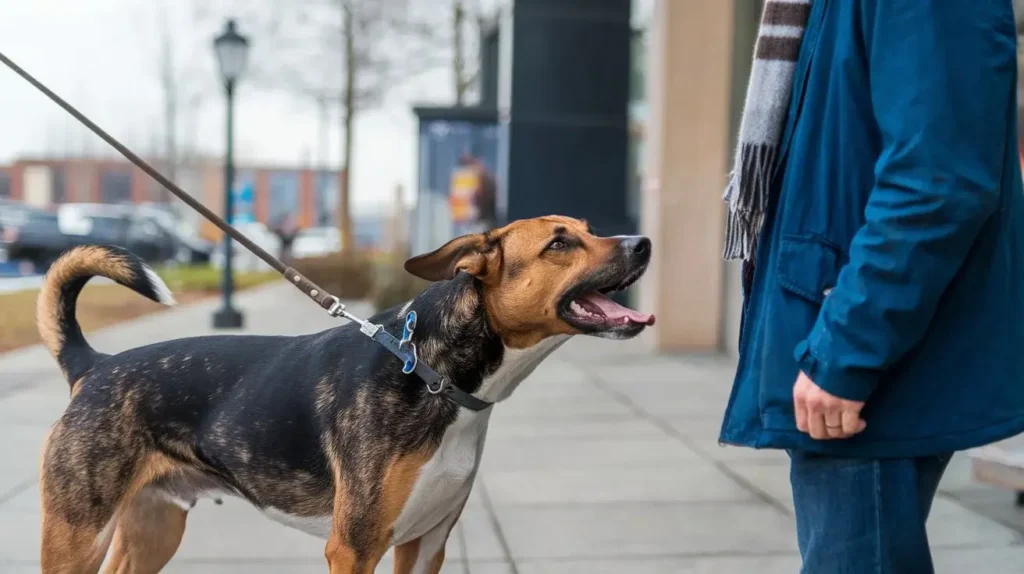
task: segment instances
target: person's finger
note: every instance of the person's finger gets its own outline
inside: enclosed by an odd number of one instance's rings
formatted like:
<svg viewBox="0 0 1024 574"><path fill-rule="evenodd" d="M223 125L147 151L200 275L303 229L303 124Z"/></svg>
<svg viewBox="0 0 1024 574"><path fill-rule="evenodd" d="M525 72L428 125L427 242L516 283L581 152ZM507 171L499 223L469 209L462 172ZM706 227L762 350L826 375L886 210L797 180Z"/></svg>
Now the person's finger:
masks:
<svg viewBox="0 0 1024 574"><path fill-rule="evenodd" d="M858 433L862 431L866 425L857 412L849 410L844 410L841 415L843 434L848 437Z"/></svg>
<svg viewBox="0 0 1024 574"><path fill-rule="evenodd" d="M822 440L827 439L828 435L825 422L824 413L814 407L810 407L808 415L808 424L811 437L815 439Z"/></svg>
<svg viewBox="0 0 1024 574"><path fill-rule="evenodd" d="M838 410L838 408L831 408L825 412L825 421L827 434L831 438L844 438L846 436L842 422L843 413Z"/></svg>
<svg viewBox="0 0 1024 574"><path fill-rule="evenodd" d="M796 425L799 431L806 433L808 432L808 416L805 397L803 393L798 389L794 389L794 409L796 421Z"/></svg>

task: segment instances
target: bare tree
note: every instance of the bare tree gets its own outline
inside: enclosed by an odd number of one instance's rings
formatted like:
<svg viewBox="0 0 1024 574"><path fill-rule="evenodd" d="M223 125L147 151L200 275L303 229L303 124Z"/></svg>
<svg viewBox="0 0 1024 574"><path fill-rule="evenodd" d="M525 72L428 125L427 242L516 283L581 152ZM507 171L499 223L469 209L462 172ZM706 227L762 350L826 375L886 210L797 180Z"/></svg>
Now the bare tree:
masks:
<svg viewBox="0 0 1024 574"><path fill-rule="evenodd" d="M442 54L437 49L438 30L445 27L431 0L260 0L237 5L235 14L257 39L253 46L252 68L245 81L263 89L282 90L316 106L321 123L326 123L333 108L340 110L342 180L339 185L338 222L344 250L354 245L350 200L352 175L352 155L355 148L355 122L361 112L383 104L390 90L420 73L443 66ZM322 124L318 135L319 161L323 161L328 133Z"/></svg>
<svg viewBox="0 0 1024 574"><path fill-rule="evenodd" d="M160 150L166 175L173 181L177 181L180 168L195 150L186 150L181 143L180 132L184 124L193 122L198 109L206 99L214 93L213 74L198 67L196 53L201 48L211 50L207 42L197 42L195 38L185 38L181 43L182 30L175 30L172 25L176 21L181 22L182 18L175 18L168 0L159 0L154 6L156 46L155 54L157 77L162 99L160 115L162 119L162 143ZM160 187L158 193L162 201L170 200L170 193ZM187 1L184 7L178 3L177 8L187 13L193 9Z"/></svg>
<svg viewBox="0 0 1024 574"><path fill-rule="evenodd" d="M478 57L479 43L489 21L485 10L482 6L480 0L472 0L468 3L464 0L452 0L452 37L451 42L453 79L454 83L455 102L457 106L465 105L466 96L476 84L479 77L481 65ZM465 37L467 30L471 33L468 43ZM474 64L468 64L467 59Z"/></svg>

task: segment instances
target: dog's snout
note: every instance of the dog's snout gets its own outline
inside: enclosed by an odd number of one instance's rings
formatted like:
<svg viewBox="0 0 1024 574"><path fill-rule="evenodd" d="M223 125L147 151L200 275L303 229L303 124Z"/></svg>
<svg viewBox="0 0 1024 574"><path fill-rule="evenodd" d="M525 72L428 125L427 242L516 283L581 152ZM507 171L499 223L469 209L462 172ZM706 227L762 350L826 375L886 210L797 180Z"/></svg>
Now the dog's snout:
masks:
<svg viewBox="0 0 1024 574"><path fill-rule="evenodd" d="M622 238L622 247L630 254L638 256L645 256L650 254L651 248L651 242L647 237L641 236L631 236Z"/></svg>

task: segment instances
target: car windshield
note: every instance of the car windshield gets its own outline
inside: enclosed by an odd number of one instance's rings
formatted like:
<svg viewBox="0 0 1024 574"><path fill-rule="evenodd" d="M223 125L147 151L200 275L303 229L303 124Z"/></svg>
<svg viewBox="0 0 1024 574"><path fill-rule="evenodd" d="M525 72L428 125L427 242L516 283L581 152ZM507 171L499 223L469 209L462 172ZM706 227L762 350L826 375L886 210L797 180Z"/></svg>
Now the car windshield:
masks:
<svg viewBox="0 0 1024 574"><path fill-rule="evenodd" d="M97 239L116 241L120 240L127 225L127 221L121 218L101 216L91 216L86 218L91 222L91 230L90 235Z"/></svg>
<svg viewBox="0 0 1024 574"><path fill-rule="evenodd" d="M9 226L13 227L22 226L28 222L29 216L29 211L18 206L4 204L0 204L0 226Z"/></svg>

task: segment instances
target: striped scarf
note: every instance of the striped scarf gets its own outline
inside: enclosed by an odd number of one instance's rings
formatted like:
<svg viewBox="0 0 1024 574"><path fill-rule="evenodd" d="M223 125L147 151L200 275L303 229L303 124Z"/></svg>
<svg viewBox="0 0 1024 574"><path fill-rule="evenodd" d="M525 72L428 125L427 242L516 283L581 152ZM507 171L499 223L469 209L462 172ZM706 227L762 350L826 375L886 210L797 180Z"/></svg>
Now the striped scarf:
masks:
<svg viewBox="0 0 1024 574"><path fill-rule="evenodd" d="M724 259L741 259L752 264L763 222L774 170L791 95L797 58L810 11L811 0L766 0L756 43L755 54L746 96L734 166L724 196L728 209Z"/></svg>

